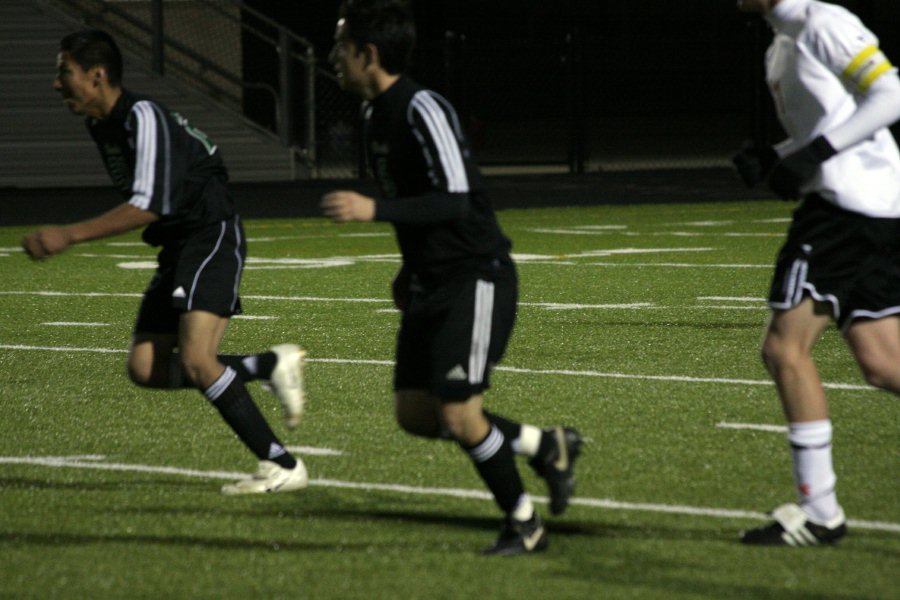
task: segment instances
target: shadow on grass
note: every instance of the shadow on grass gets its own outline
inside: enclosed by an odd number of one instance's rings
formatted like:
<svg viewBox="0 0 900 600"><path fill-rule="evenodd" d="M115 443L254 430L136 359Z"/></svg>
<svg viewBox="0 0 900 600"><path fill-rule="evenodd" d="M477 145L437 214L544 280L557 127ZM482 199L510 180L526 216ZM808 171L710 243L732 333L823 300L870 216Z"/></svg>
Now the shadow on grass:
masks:
<svg viewBox="0 0 900 600"><path fill-rule="evenodd" d="M275 540L254 540L230 538L219 538L184 535L153 535L108 533L104 534L70 533L47 532L43 533L25 532L1 532L0 537L0 544L52 546L78 546L100 544L156 545L194 547L224 550L334 551L358 550L369 551L380 544L366 542L354 543L317 543Z"/></svg>
<svg viewBox="0 0 900 600"><path fill-rule="evenodd" d="M160 487L183 488L187 486L200 488L210 486L209 482L205 481L165 480L159 479L137 480L126 480L99 482L71 481L53 481L42 479L14 478L0 478L0 489L7 490L54 490L63 491L67 490L76 491L117 491L135 487Z"/></svg>

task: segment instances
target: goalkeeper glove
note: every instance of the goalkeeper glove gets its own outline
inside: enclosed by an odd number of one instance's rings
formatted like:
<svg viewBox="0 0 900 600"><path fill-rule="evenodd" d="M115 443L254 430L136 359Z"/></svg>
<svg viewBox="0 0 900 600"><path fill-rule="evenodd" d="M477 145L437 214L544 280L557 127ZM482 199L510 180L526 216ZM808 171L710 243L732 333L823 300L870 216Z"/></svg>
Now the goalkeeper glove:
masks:
<svg viewBox="0 0 900 600"><path fill-rule="evenodd" d="M778 155L771 146L761 145L751 141L746 141L740 152L731 158L736 168L738 174L747 187L752 187L766 179L778 160Z"/></svg>
<svg viewBox="0 0 900 600"><path fill-rule="evenodd" d="M824 136L819 136L798 151L786 157L776 164L768 180L769 187L784 200L793 200L800 198L800 188L812 178L821 164L838 153Z"/></svg>

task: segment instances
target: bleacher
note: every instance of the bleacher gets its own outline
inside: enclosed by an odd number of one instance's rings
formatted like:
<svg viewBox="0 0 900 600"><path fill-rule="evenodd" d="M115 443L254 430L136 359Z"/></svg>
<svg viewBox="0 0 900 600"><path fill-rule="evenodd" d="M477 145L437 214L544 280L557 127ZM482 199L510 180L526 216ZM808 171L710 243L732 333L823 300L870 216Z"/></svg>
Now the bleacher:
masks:
<svg viewBox="0 0 900 600"><path fill-rule="evenodd" d="M0 187L34 188L96 186L109 185L109 179L104 170L95 147L87 135L82 119L72 115L66 110L52 84L55 74L57 47L61 37L82 27L77 21L72 20L35 0L4 0L0 5ZM149 95L184 115L215 142L223 153L232 180L245 182L286 181L299 177L289 151L273 137L260 130L244 118L189 89L182 83L154 74L134 57L125 53L125 85L135 91Z"/></svg>

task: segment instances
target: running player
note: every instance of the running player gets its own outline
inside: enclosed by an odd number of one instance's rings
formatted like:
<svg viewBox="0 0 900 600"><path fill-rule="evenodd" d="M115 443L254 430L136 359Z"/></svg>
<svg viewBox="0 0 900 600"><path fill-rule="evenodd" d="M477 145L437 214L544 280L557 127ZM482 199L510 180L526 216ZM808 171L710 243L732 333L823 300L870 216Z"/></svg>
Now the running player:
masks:
<svg viewBox="0 0 900 600"><path fill-rule="evenodd" d="M110 177L126 201L102 215L69 226L44 228L23 238L23 247L34 260L58 254L74 244L142 228L144 242L160 248L157 270L145 292L136 321L128 361L129 378L139 386L166 389L193 387L202 392L259 461L254 475L222 488L224 494L238 494L289 491L307 487L307 474L304 464L290 454L276 437L248 393L244 383L256 379L269 380L281 400L289 427L297 424L303 409L302 367L305 353L296 344L281 344L262 354L247 356L216 356L230 317L241 312L238 291L246 250L243 228L226 185L227 172L216 146L182 117L149 98L139 96L122 87L122 56L113 38L103 31L86 30L63 37L57 59L57 75L53 84L71 113L85 116L88 131L96 143Z"/></svg>
<svg viewBox="0 0 900 600"><path fill-rule="evenodd" d="M509 253L511 244L500 228L482 187L479 172L453 108L440 94L422 88L405 75L415 41L415 26L407 9L399 2L387 0L346 0L341 7L331 58L343 88L364 98L364 131L369 162L380 187L381 197L375 199L342 189L326 195L321 203L325 214L336 222L380 220L393 223L402 255L402 266L393 284L395 301L402 314L397 346L394 379L396 419L403 430L421 437L454 439L469 456L507 518L495 544L483 551L487 554L510 555L543 550L548 543L545 528L523 486L513 454L529 456L531 466L547 481L553 514L564 511L574 490L573 467L582 441L575 429L559 427L547 429L516 423L483 410L483 392L488 388L491 371L504 352L514 324L518 289L516 270Z"/></svg>
<svg viewBox="0 0 900 600"><path fill-rule="evenodd" d="M846 518L835 494L836 477L832 464L832 428L827 401L811 354L813 346L831 320L835 320L869 384L900 395L900 154L888 127L900 118L900 80L895 69L878 47L878 40L855 16L844 8L813 0L738 0L739 9L763 14L776 33L766 59L767 80L788 139L773 148L748 148L734 158L740 174L751 185L768 178L769 186L784 199L802 199L778 258L769 298L772 313L762 346L763 361L775 382L789 426L788 438L799 500L773 510L774 522L742 534L743 543L804 546L836 542L846 534Z"/></svg>

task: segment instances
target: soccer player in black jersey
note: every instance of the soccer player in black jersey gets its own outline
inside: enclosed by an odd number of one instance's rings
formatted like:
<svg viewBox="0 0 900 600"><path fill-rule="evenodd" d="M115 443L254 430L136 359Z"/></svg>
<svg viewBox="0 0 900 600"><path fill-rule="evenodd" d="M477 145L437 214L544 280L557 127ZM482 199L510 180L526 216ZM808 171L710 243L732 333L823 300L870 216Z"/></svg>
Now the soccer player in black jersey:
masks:
<svg viewBox="0 0 900 600"><path fill-rule="evenodd" d="M491 370L503 354L515 320L518 287L515 267L509 253L511 244L502 232L484 192L477 167L453 107L439 94L422 88L404 75L415 41L415 27L407 8L393 0L347 0L342 4L331 58L343 88L364 98L366 153L380 189L380 198L370 198L351 191L333 191L322 198L323 212L336 222L385 220L393 224L402 255L402 266L394 282L394 299L402 314L394 378L396 419L403 430L422 437L453 439L468 453L507 519L495 544L483 551L487 554L508 555L543 550L547 544L546 530L524 489L513 454L529 455L532 467L547 481L553 514L564 511L574 490L573 466L582 441L575 429L559 427L544 430L514 422L483 410L483 392L488 388Z"/></svg>
<svg viewBox="0 0 900 600"><path fill-rule="evenodd" d="M53 83L71 113L85 116L88 130L98 147L105 166L125 201L102 215L69 226L44 228L23 238L23 247L32 258L41 259L62 252L73 244L143 228L143 241L160 248L157 270L145 292L134 329L127 367L132 381L143 387L169 389L193 387L201 391L260 462L255 475L222 488L224 494L239 494L290 491L307 487L306 467L283 447L250 397L244 382L256 379L268 380L281 400L289 426L295 426L303 410L302 372L304 351L294 344L281 344L262 354L247 356L216 355L230 317L241 312L238 291L246 250L243 228L226 185L227 172L216 146L182 117L149 98L136 95L122 87L122 56L113 38L103 31L86 30L63 37L57 59L57 75Z"/></svg>

